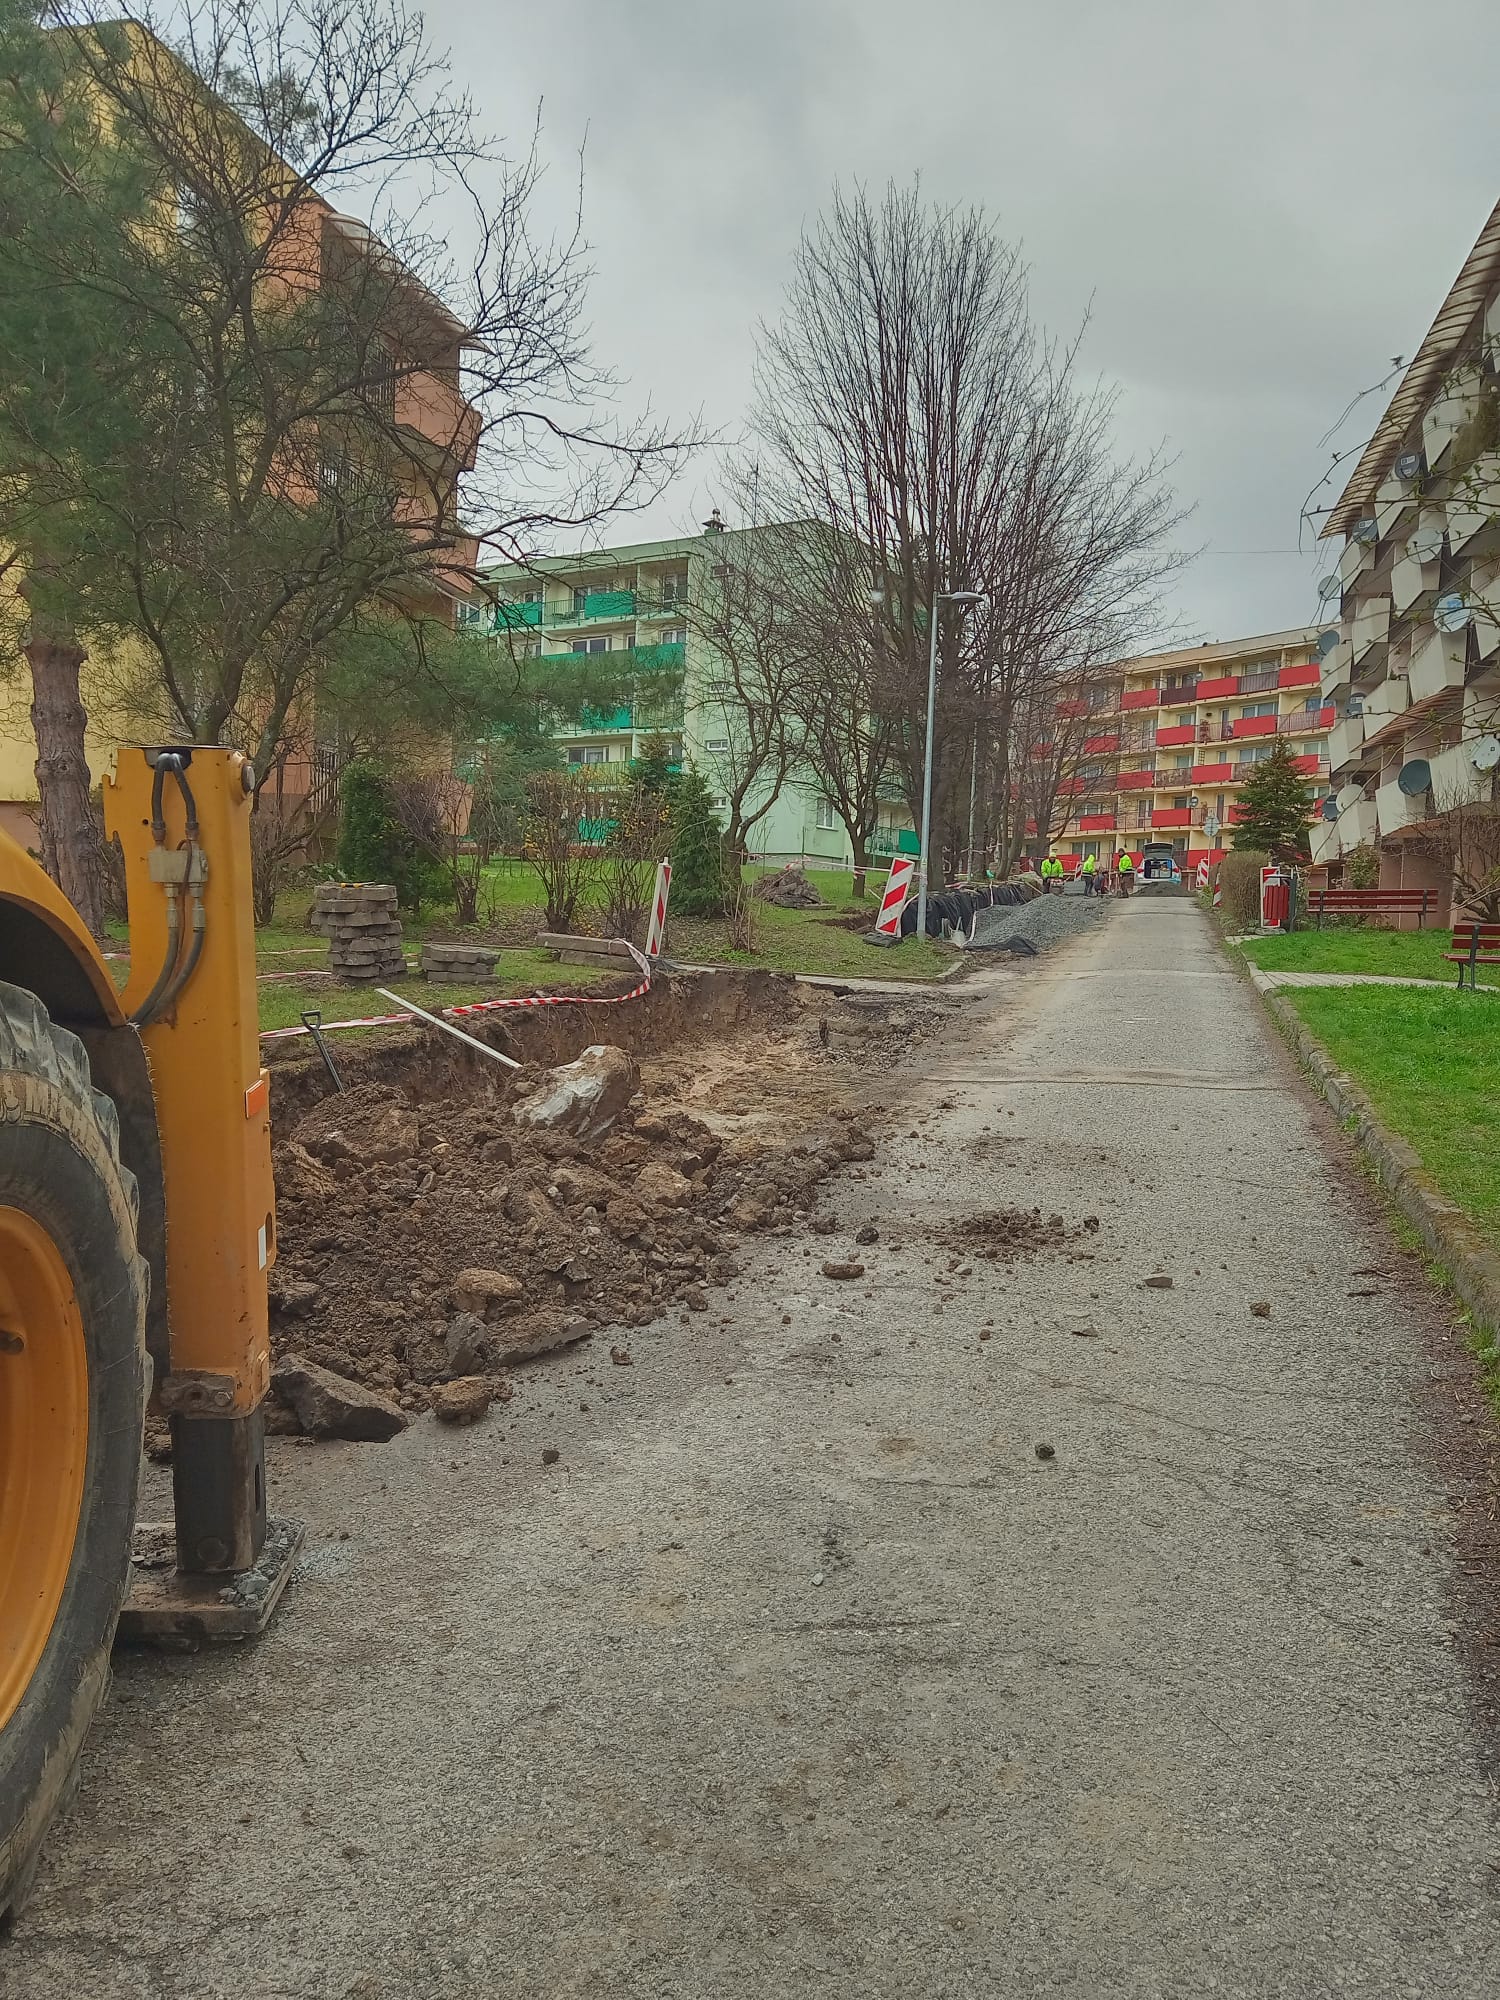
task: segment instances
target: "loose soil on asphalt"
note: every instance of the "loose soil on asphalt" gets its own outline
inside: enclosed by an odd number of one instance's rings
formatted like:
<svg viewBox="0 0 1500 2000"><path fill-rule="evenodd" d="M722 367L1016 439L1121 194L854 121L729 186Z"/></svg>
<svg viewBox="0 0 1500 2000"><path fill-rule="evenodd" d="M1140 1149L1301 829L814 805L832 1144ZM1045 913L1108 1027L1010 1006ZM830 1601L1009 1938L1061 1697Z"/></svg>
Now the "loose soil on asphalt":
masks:
<svg viewBox="0 0 1500 2000"><path fill-rule="evenodd" d="M386 1446L270 1441L272 1509L307 1520L308 1550L273 1630L253 1648L173 1658L126 1654L35 1893L0 1964L5 2000L466 1999L487 1994L707 2000L811 1994L869 1996L1490 1996L1500 1980L1493 1769L1495 1432L1460 1335L1190 901L1142 898L1041 961L982 968L907 1034L857 1004L778 1014L694 1042L685 995L680 1048L642 1049L644 1116L667 1124L689 1118L729 1145L748 1131L791 1160L801 1132L857 1126L876 1141L724 1247L740 1268L703 1311L663 1311L516 1370L514 1399L458 1434L423 1414ZM378 1055L422 1117L460 1100L408 1051ZM319 1091L279 1078L286 1140ZM697 1222L733 1228L707 1183ZM843 1020L886 1024L840 1048ZM352 1345L362 1324L351 1309L329 1328Z"/></svg>

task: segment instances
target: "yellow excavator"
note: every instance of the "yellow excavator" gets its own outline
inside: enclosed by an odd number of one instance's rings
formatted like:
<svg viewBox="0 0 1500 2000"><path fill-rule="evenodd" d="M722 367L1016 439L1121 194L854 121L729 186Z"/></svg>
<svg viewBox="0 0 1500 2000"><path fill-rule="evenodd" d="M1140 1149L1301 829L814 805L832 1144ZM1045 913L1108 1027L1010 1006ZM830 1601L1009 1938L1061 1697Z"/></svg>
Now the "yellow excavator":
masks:
<svg viewBox="0 0 1500 2000"><path fill-rule="evenodd" d="M68 1795L81 1745L106 1688L115 1636L179 1645L250 1636L269 1619L302 1535L296 1524L267 1524L262 1408L269 1381L266 1272L276 1253L267 1075L259 1061L248 825L254 777L243 755L224 748L170 746L118 750L103 785L106 828L124 852L131 972L122 992L77 912L27 853L0 834L0 1929L28 1888L48 1822ZM136 1517L147 1410L167 1418L172 1444L173 1522L139 1526Z"/></svg>

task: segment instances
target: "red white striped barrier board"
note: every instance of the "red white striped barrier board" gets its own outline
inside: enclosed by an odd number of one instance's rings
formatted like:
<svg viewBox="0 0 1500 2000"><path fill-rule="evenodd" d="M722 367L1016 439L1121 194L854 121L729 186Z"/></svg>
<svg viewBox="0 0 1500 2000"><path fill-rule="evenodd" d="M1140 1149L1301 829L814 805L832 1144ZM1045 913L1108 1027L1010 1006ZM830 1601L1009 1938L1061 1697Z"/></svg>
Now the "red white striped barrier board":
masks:
<svg viewBox="0 0 1500 2000"><path fill-rule="evenodd" d="M908 898L915 865L915 857L904 854L893 859L875 928L876 932L884 936L899 937L902 913Z"/></svg>
<svg viewBox="0 0 1500 2000"><path fill-rule="evenodd" d="M1212 907L1216 909L1221 906L1223 893L1221 884L1216 884L1213 891L1212 900Z"/></svg>
<svg viewBox="0 0 1500 2000"><path fill-rule="evenodd" d="M647 958L653 960L661 954L664 942L668 902L672 872L670 860L664 858L659 865L656 876L650 920L645 948Z"/></svg>
<svg viewBox="0 0 1500 2000"><path fill-rule="evenodd" d="M651 966L644 954L632 945L627 947L643 974L641 983L626 994L595 999L579 994L495 999L441 1009L443 1016L456 1018L509 1009L527 1009L559 1005L583 1005L591 1007L626 1003L649 992L652 981ZM319 1032L409 1024L416 1018L410 1013L393 1013L321 1024ZM262 1033L260 1041L292 1038L306 1035L311 1031L300 1025Z"/></svg>
<svg viewBox="0 0 1500 2000"><path fill-rule="evenodd" d="M1208 887L1210 878L1210 864L1206 858L1202 858L1197 865L1196 876L1197 886L1200 890Z"/></svg>

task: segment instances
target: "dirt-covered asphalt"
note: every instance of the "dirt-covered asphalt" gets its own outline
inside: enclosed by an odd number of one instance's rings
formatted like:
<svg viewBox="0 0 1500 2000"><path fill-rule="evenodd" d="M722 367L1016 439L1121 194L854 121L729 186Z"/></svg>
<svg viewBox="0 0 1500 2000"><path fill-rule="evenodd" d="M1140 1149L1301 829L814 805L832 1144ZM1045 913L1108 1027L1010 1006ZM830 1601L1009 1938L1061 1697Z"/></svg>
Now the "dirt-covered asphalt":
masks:
<svg viewBox="0 0 1500 2000"><path fill-rule="evenodd" d="M1022 975L997 974L921 1070L889 1077L905 1115L872 1167L823 1191L839 1231L750 1241L732 1302L630 1335L631 1366L610 1366L608 1335L547 1364L509 1410L456 1435L423 1418L390 1446L274 1446L274 1505L308 1518L310 1554L271 1634L247 1652L125 1660L33 1901L0 1963L5 2000L491 2000L714 2000L1273 1996L1490 1996L1500 1989L1500 1847L1464 1662L1465 1579L1431 1384L1442 1319L1191 902L1136 900ZM932 1233L1009 1205L1060 1215L1079 1233L1012 1265L942 1247ZM825 1279L822 1261L853 1256L863 1278Z"/></svg>

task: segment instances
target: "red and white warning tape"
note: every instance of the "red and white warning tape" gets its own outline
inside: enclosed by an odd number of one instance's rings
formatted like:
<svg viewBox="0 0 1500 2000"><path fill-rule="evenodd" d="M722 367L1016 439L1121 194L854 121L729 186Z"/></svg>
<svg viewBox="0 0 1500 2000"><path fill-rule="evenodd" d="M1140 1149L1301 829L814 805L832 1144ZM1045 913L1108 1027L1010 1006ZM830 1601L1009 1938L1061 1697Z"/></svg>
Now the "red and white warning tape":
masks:
<svg viewBox="0 0 1500 2000"><path fill-rule="evenodd" d="M594 999L582 994L504 998L452 1006L441 1010L443 1017L465 1017L508 1009L526 1009L551 1006L582 1005L593 1007L625 1003L649 993L652 981L651 961L633 945L627 945L631 955L643 973L643 981L628 993ZM372 1017L321 1023L319 1031L326 1034L330 1031L412 1023L415 1017L412 1013L394 1013ZM261 1033L261 1042L309 1035L310 1031L304 1024Z"/></svg>

